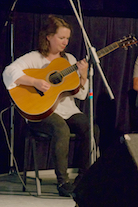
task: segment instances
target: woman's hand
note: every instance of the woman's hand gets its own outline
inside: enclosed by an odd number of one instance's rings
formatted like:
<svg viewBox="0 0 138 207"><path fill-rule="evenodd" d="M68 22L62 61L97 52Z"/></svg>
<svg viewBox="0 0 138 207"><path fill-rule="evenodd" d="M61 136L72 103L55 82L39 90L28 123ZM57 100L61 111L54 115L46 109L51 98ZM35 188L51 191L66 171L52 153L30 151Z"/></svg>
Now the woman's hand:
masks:
<svg viewBox="0 0 138 207"><path fill-rule="evenodd" d="M35 87L39 90L43 92L45 92L49 89L51 85L49 83L42 79L34 79L34 85L33 83L34 87Z"/></svg>
<svg viewBox="0 0 138 207"><path fill-rule="evenodd" d="M138 93L138 77L134 77L133 80L133 89L137 91Z"/></svg>
<svg viewBox="0 0 138 207"><path fill-rule="evenodd" d="M88 63L85 58L82 60L77 62L77 66L80 74L80 80L82 87L84 85L87 79L88 65Z"/></svg>

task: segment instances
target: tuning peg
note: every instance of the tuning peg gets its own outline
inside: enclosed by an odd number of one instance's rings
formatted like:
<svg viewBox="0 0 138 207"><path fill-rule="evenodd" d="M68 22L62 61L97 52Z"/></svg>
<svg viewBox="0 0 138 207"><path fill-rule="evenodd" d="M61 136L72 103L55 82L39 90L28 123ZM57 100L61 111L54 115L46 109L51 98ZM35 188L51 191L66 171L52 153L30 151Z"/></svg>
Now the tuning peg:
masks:
<svg viewBox="0 0 138 207"><path fill-rule="evenodd" d="M128 42L128 47L129 45L132 49L132 46L130 42Z"/></svg>
<svg viewBox="0 0 138 207"><path fill-rule="evenodd" d="M137 46L137 44L138 40L134 37L133 36L133 41L136 46Z"/></svg>
<svg viewBox="0 0 138 207"><path fill-rule="evenodd" d="M126 44L123 43L123 48L126 50L128 50L128 46L127 48Z"/></svg>

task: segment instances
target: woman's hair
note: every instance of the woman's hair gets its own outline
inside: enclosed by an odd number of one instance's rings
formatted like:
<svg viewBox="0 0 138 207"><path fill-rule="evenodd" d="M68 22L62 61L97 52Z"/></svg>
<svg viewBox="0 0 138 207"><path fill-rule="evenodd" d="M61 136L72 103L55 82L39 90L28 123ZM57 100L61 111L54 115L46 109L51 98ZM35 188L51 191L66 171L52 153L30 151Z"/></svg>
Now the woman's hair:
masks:
<svg viewBox="0 0 138 207"><path fill-rule="evenodd" d="M49 15L45 25L41 30L39 34L39 45L38 49L41 54L45 56L47 56L49 52L49 47L50 45L48 39L46 38L48 35L52 35L56 34L59 27L65 27L71 30L69 31L72 31L71 25L64 20L58 17L52 16L54 15ZM64 55L65 51L63 51L61 55L62 56Z"/></svg>

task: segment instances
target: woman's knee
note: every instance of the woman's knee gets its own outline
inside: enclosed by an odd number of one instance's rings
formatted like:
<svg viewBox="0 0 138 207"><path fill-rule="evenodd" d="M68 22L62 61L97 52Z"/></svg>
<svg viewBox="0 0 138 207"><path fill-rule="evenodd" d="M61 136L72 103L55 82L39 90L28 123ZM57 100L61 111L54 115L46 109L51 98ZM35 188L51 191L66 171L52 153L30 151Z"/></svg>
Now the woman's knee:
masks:
<svg viewBox="0 0 138 207"><path fill-rule="evenodd" d="M70 130L67 124L65 123L67 122L60 124L56 125L55 129L53 130L55 130L54 133L55 135L59 137L59 139L69 139L70 137Z"/></svg>

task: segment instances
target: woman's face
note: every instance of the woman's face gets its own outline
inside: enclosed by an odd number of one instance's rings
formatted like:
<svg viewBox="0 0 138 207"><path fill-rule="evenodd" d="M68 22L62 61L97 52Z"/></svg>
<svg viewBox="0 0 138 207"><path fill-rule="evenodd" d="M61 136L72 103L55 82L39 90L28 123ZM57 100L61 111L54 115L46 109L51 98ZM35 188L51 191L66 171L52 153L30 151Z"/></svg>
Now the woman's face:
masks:
<svg viewBox="0 0 138 207"><path fill-rule="evenodd" d="M70 29L69 29L65 27L59 27L56 34L47 36L48 41L49 39L50 45L50 53L54 53L55 54L63 51L68 44L71 32Z"/></svg>

